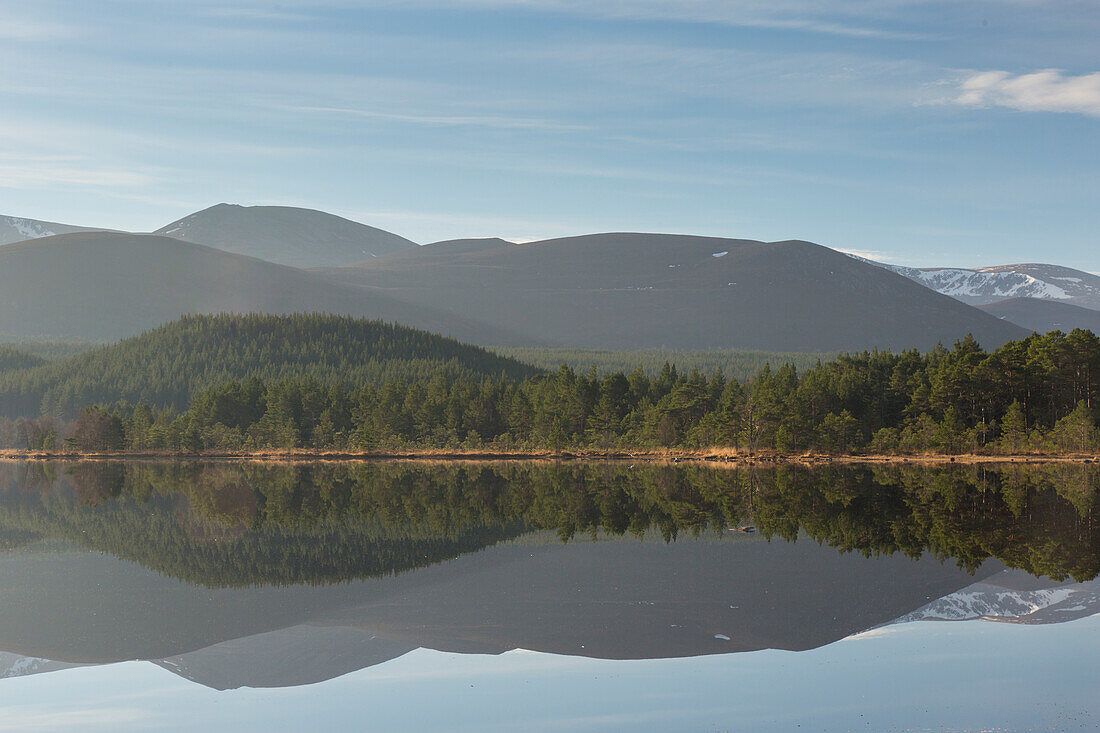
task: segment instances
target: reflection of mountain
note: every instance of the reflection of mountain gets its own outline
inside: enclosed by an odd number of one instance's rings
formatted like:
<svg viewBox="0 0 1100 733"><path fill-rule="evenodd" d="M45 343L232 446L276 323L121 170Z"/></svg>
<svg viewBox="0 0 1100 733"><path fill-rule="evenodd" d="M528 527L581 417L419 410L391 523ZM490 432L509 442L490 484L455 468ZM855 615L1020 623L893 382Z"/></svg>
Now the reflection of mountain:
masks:
<svg viewBox="0 0 1100 733"><path fill-rule="evenodd" d="M1045 579L1038 579L1019 571L1008 570L941 598L911 613L896 619L895 624L921 620L962 620L981 619L1028 624L1062 623L1100 613L1100 579L1079 583L1066 582L1059 583Z"/></svg>
<svg viewBox="0 0 1100 733"><path fill-rule="evenodd" d="M1091 607L1084 594L999 571L1003 563L1041 576L1097 578L1097 474L1093 466L727 470L707 467L558 463L366 463L300 466L108 462L0 464L0 563L0 647L31 660L11 660L15 672L49 668L48 660L94 664L130 659L160 660L164 667L213 687L291 685L326 679L424 647L453 652L497 653L514 648L607 658L677 657L771 648L807 650L901 618L1030 613L1027 620L1064 618ZM752 522L754 535L724 531Z"/></svg>
<svg viewBox="0 0 1100 733"><path fill-rule="evenodd" d="M0 679L45 673L82 666L78 664L54 661L37 657L24 656L0 651Z"/></svg>
<svg viewBox="0 0 1100 733"><path fill-rule="evenodd" d="M5 609L0 615L0 640L18 654L65 661L105 663L127 659L160 659L166 668L213 687L296 685L329 678L424 647L455 652L499 653L516 647L560 654L622 659L677 657L772 648L799 650L817 647L887 621L972 582L973 576L929 557L917 562L901 557L861 558L807 541L770 543L756 538L662 541L623 540L562 544L555 537L538 535L405 574L328 587L205 589L173 581L132 564L96 554L28 549L0 558L0 577Z"/></svg>
<svg viewBox="0 0 1100 733"><path fill-rule="evenodd" d="M240 687L283 687L316 683L399 657L417 647L384 639L356 629L303 625L226 641L192 652L154 661L158 665L194 682L217 689L232 689Z"/></svg>

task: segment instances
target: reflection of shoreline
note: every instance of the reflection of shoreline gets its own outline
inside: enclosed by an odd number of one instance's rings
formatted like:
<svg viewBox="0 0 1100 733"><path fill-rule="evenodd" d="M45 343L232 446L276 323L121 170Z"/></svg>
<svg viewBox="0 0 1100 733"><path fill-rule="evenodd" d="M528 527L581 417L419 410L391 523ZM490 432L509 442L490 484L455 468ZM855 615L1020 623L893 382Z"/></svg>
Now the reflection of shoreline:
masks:
<svg viewBox="0 0 1100 733"><path fill-rule="evenodd" d="M301 463L421 462L456 463L533 462L559 462L578 461L598 463L696 463L714 466L738 467L757 465L892 465L1066 464L1079 465L1100 464L1100 454L962 454L954 455L932 454L925 455L881 454L851 455L762 453L753 456L717 449L695 451L673 450L603 451L452 451L431 449L399 451L340 452L304 449L287 451L223 452L66 452L0 450L0 462L47 461L192 461L230 463L244 462Z"/></svg>

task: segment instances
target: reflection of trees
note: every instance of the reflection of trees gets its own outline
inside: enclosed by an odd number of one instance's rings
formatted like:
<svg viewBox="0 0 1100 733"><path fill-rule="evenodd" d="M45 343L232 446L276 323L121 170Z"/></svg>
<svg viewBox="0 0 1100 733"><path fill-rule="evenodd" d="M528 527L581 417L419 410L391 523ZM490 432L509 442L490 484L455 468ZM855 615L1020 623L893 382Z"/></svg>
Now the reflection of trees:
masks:
<svg viewBox="0 0 1100 733"><path fill-rule="evenodd" d="M971 572L991 556L1033 573L1086 580L1100 574L1100 541L1095 530L1100 471L1088 466L912 467L779 468L738 471L697 466L539 463L471 464L376 463L292 465L104 462L98 463L10 465L0 467L0 548L25 543L42 536L63 538L135 561L176 577L214 586L271 583L334 582L408 570L473 551L533 529L555 530L565 542L578 535L658 535L671 542L682 533L700 535L751 522L765 537L794 541L801 533L844 552L952 558Z"/></svg>

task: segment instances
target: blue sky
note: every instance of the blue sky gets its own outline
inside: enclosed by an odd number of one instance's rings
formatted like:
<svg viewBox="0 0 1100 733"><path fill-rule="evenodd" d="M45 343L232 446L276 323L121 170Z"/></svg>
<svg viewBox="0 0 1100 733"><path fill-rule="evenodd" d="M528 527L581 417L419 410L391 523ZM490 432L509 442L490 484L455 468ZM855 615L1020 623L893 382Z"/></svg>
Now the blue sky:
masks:
<svg viewBox="0 0 1100 733"><path fill-rule="evenodd" d="M246 0L0 0L0 212L67 223L149 230L216 202L299 205L327 210L425 242L464 235L529 239L601 231L666 231L772 240L801 238L908 265L973 265L1042 260L1100 272L1100 3L1071 1L737 0L419 0L250 2Z"/></svg>

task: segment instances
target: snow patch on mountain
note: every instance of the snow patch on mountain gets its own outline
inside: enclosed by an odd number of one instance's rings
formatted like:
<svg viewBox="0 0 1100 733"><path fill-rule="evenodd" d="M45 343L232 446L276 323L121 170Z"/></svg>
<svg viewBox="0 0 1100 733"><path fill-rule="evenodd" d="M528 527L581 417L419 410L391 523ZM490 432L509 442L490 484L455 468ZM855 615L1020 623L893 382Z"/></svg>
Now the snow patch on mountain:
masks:
<svg viewBox="0 0 1100 733"><path fill-rule="evenodd" d="M17 217L5 216L0 218L0 244L4 244L56 235L60 232L56 232L43 222Z"/></svg>
<svg viewBox="0 0 1100 733"><path fill-rule="evenodd" d="M83 231L97 231L84 227L80 227L13 216L0 216L0 245L10 244L23 241Z"/></svg>

